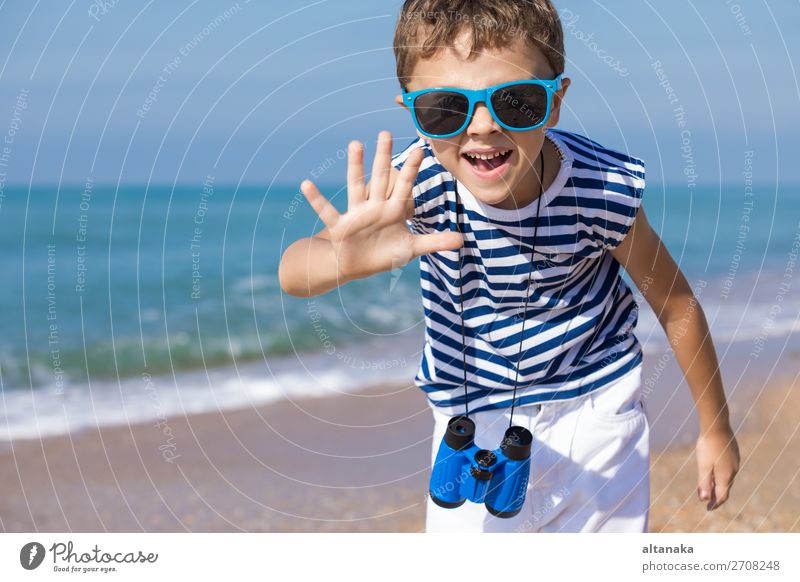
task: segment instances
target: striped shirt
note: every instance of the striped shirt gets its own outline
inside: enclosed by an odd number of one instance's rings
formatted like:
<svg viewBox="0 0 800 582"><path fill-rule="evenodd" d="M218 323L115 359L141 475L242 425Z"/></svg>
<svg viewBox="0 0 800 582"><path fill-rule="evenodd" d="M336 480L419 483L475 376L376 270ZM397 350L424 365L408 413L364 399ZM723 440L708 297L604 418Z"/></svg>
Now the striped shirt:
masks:
<svg viewBox="0 0 800 582"><path fill-rule="evenodd" d="M545 134L560 154L560 171L542 196L540 217L536 215L537 200L512 211L481 203L462 183L458 183L458 210L464 237L462 274L459 282L459 249L420 256L421 291L426 327L424 345L415 384L426 393L430 403L449 415L462 414L465 406L463 353L465 349L469 412L510 407L518 365L517 406L574 398L612 383L642 363L642 349L633 332L639 311L630 289L621 276L621 267L609 251L620 243L634 222L645 184L643 161L615 151L575 133L548 128ZM419 138L392 159L393 166L399 169L413 148L422 147L425 155L413 189L414 217L406 221L411 232L421 234L457 229L455 179L439 162L427 141ZM534 227L538 223L533 274L524 330L522 324L530 266ZM464 342L461 327L460 285L463 289Z"/></svg>

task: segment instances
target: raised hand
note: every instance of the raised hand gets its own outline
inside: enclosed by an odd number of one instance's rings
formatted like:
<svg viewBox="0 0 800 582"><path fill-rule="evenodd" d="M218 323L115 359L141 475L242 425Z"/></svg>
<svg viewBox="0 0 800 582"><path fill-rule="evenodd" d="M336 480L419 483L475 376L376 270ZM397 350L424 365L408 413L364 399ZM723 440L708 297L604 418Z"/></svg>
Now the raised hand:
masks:
<svg viewBox="0 0 800 582"><path fill-rule="evenodd" d="M412 234L405 225L407 209L413 208L412 188L423 157L422 149L415 149L408 157L399 173L391 168L392 136L387 130L379 133L377 150L373 163L371 180L367 186L364 180L364 150L362 144L356 141L350 142L348 150L347 184L348 210L341 215L310 180L304 180L300 189L327 228L327 235L336 252L338 272L344 280L363 278L376 273L398 269L420 255L446 250L455 250L464 243L458 231L427 234Z"/></svg>

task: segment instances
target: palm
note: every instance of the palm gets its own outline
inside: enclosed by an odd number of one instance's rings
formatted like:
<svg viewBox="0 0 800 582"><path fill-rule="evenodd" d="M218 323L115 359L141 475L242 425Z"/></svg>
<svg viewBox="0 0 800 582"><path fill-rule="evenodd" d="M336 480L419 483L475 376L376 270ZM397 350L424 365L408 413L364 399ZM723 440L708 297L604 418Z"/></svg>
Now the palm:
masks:
<svg viewBox="0 0 800 582"><path fill-rule="evenodd" d="M369 189L364 183L363 150L356 142L352 143L348 155L348 211L341 215L310 181L304 182L301 189L327 228L329 238L336 252L339 272L350 278L358 278L401 267L417 256L443 250L452 250L462 246L461 234L451 232L417 235L410 233L405 224L406 207L413 195L412 189L422 158L422 151L416 150L410 154L393 184L391 180L391 134L383 131L379 138Z"/></svg>
<svg viewBox="0 0 800 582"><path fill-rule="evenodd" d="M414 257L413 234L409 232L404 223L405 218L401 208L398 215L397 206L383 200L348 210L329 231L330 240L336 250L341 272L357 274L362 272L368 274L398 268L410 262Z"/></svg>

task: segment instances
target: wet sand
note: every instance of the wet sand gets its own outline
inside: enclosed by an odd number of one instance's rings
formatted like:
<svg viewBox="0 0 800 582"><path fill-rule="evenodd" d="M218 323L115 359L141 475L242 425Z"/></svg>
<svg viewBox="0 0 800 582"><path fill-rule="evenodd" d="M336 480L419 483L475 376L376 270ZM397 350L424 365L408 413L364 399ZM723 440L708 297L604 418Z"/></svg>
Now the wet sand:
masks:
<svg viewBox="0 0 800 582"><path fill-rule="evenodd" d="M423 532L433 417L422 394L415 386L386 385L363 392L274 403L259 408L175 417L158 427L154 423L97 428L40 440L16 440L0 453L0 530L8 532L59 531L137 531ZM800 395L790 382L774 380L766 390L742 390L731 397L734 423L742 428L739 437L743 463L729 503L711 513L695 496L696 470L692 448L685 445L692 431L683 429L681 438L667 439L668 448L653 445L650 531L800 531L800 437L797 420L800 409ZM647 403L654 435L676 430L655 397ZM695 422L684 410L681 421Z"/></svg>
<svg viewBox="0 0 800 582"><path fill-rule="evenodd" d="M80 431L72 435L14 442L13 448L0 454L0 527L5 531L418 531L422 529L432 418L421 392L416 387L387 386L360 393L280 402L253 409L202 414L167 419L169 440L155 423Z"/></svg>

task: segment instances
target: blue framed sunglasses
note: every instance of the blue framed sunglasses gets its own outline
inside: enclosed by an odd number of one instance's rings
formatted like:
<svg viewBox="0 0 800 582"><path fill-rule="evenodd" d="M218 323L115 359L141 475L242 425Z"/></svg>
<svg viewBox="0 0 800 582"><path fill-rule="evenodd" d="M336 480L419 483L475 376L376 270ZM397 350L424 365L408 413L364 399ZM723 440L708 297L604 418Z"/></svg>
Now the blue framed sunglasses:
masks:
<svg viewBox="0 0 800 582"><path fill-rule="evenodd" d="M454 88L432 88L409 92L402 88L402 100L409 108L416 127L423 135L433 138L445 138L452 137L462 132L471 121L476 103L485 103L495 121L503 128L514 131L525 131L534 129L544 124L549 117L553 94L562 88L562 75L558 75L554 80L524 80L514 81L478 90L470 90Z"/></svg>

